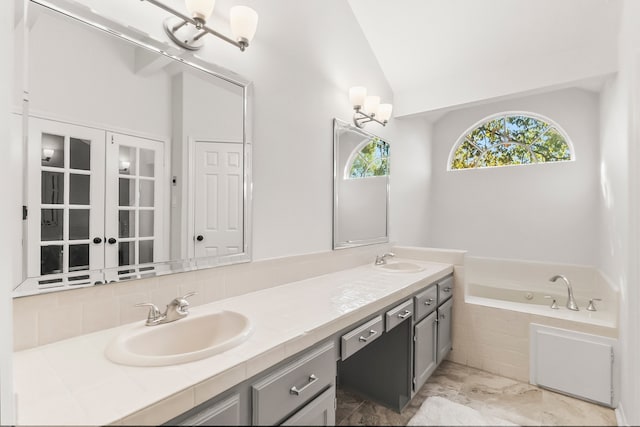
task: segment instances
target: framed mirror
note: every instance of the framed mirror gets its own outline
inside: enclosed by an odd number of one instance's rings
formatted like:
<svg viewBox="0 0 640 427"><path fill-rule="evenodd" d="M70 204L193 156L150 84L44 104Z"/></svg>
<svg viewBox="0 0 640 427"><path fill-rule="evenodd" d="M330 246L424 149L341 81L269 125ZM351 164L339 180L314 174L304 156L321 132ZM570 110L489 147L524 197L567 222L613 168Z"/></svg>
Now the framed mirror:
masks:
<svg viewBox="0 0 640 427"><path fill-rule="evenodd" d="M389 242L389 168L390 144L382 138L334 118L334 203L333 226L333 248L337 249L379 243Z"/></svg>
<svg viewBox="0 0 640 427"><path fill-rule="evenodd" d="M25 100L15 114L16 129L23 129L23 158L24 217L22 263L24 281L13 291L16 296L96 285L175 272L251 261L251 147L248 111L251 82L194 57L179 57L169 45L101 16L85 6L70 0L28 0L26 14L16 26L17 49L24 57L22 75Z"/></svg>

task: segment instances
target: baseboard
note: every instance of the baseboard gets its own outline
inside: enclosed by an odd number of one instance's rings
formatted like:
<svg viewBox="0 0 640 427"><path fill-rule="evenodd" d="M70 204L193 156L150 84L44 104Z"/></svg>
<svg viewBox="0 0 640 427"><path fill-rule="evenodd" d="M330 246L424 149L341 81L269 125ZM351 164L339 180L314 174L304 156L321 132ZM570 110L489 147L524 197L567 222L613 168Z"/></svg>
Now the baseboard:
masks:
<svg viewBox="0 0 640 427"><path fill-rule="evenodd" d="M629 426L629 424L627 421L624 411L622 403L618 403L618 405L616 409L615 408L616 421L618 426Z"/></svg>

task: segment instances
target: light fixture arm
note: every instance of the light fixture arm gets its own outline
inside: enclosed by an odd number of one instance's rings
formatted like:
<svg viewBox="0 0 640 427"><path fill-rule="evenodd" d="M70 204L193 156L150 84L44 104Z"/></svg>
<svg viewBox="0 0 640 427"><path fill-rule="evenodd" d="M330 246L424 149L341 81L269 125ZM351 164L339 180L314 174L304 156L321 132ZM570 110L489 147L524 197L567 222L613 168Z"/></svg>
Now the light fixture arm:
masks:
<svg viewBox="0 0 640 427"><path fill-rule="evenodd" d="M385 127L389 120L380 121L375 118L375 114L369 115L363 112L360 106L355 106L354 109L355 110L353 120L356 127L361 128L367 123L372 122L372 121L380 124Z"/></svg>
<svg viewBox="0 0 640 427"><path fill-rule="evenodd" d="M238 41L236 41L208 27L202 19L192 18L157 0L140 0L142 1L146 1L170 13L185 22L183 24L179 24L173 28L174 32L187 23L190 23L203 32L211 34L237 47L243 52L249 44L247 40L243 38ZM196 36L195 40L201 38L205 33L201 33Z"/></svg>

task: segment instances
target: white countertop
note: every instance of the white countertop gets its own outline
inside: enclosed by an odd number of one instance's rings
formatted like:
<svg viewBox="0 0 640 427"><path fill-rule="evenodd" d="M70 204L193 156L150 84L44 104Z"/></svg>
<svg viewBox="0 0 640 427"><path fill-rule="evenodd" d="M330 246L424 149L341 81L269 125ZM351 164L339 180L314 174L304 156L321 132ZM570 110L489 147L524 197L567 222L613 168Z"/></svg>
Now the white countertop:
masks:
<svg viewBox="0 0 640 427"><path fill-rule="evenodd" d="M250 319L255 330L244 343L220 354L198 361L166 367L134 367L115 364L104 356L105 347L115 335L145 320L14 353L14 379L18 425L105 425L110 424L166 421L310 346L396 301L411 294L424 285L423 280L434 281L453 271L453 265L409 260L424 267L423 271L412 273L389 272L367 265L267 289L191 308L193 314L226 309L242 313Z"/></svg>

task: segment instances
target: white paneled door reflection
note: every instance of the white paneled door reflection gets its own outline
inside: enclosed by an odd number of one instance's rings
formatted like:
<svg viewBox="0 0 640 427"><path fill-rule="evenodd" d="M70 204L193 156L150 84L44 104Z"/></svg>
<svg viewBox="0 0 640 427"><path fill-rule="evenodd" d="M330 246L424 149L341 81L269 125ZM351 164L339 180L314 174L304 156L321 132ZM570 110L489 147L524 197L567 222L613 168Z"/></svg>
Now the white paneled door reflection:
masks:
<svg viewBox="0 0 640 427"><path fill-rule="evenodd" d="M193 200L194 212L194 257L213 256L221 256L243 252L243 199L244 185L243 164L244 160L242 144L235 143L203 141L195 141L193 181L194 185Z"/></svg>

